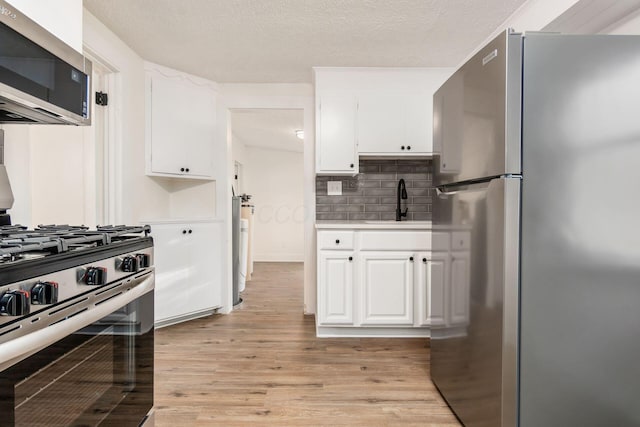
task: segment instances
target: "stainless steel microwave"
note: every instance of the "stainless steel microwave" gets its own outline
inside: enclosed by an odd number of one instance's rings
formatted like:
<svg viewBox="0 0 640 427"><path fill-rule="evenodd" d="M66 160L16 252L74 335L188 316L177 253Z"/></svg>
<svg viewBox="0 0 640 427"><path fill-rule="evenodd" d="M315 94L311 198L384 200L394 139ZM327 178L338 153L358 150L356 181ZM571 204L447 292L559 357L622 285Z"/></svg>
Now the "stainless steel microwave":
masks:
<svg viewBox="0 0 640 427"><path fill-rule="evenodd" d="M82 55L23 14L4 0L0 0L0 123L57 124L91 125L91 62Z"/></svg>

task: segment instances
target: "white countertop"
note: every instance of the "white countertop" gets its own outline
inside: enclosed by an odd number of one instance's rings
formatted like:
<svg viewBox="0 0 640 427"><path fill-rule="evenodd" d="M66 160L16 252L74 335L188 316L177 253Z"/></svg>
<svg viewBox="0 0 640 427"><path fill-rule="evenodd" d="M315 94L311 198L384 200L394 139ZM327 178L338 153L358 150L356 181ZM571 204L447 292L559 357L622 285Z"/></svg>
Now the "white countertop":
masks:
<svg viewBox="0 0 640 427"><path fill-rule="evenodd" d="M432 228L432 221L400 221L400 222L392 220L384 221L334 221L326 220L324 221L316 221L315 226L318 229L391 229L395 230L400 229L413 229L426 230Z"/></svg>

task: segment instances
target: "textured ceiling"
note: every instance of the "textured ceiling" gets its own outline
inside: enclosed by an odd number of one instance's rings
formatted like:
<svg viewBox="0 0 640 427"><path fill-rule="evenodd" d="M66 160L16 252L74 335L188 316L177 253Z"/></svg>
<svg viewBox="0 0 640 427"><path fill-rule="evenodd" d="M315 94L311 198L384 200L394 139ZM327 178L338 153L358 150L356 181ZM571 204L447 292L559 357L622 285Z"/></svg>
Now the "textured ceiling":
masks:
<svg viewBox="0 0 640 427"><path fill-rule="evenodd" d="M304 116L303 110L287 109L233 109L231 113L231 127L233 136L248 147L267 148L277 150L303 152L303 141L296 137L295 131L303 129Z"/></svg>
<svg viewBox="0 0 640 427"><path fill-rule="evenodd" d="M311 82L311 66L353 66L444 67L457 65L526 0L180 0L84 0L85 7L146 60L220 82L266 83L271 82L290 83Z"/></svg>

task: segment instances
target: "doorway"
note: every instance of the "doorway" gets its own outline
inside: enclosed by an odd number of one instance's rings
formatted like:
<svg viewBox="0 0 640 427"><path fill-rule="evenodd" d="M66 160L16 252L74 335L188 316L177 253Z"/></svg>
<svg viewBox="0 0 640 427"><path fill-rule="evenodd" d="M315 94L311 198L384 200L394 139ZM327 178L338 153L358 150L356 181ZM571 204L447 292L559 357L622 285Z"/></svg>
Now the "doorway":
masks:
<svg viewBox="0 0 640 427"><path fill-rule="evenodd" d="M252 285L255 263L278 263L278 269L300 270L305 257L304 158L304 111L300 109L230 109L233 193L242 197L242 215L247 221L240 229L246 228L248 249L245 264L241 253L239 290ZM247 282L243 287L243 275Z"/></svg>

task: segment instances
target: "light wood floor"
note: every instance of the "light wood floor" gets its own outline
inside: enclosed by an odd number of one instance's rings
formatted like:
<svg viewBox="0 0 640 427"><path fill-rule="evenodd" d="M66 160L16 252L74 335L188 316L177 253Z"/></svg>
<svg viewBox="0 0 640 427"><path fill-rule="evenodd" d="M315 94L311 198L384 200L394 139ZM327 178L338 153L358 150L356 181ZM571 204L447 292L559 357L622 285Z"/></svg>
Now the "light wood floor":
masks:
<svg viewBox="0 0 640 427"><path fill-rule="evenodd" d="M429 379L429 354L428 341L424 339L338 339L315 338L314 317L302 315L303 266L297 263L260 263L255 266L254 280L248 283L241 308L228 315L217 315L161 329L156 332L156 358L155 397L157 426L328 426L343 425L366 426L455 426L459 424Z"/></svg>

